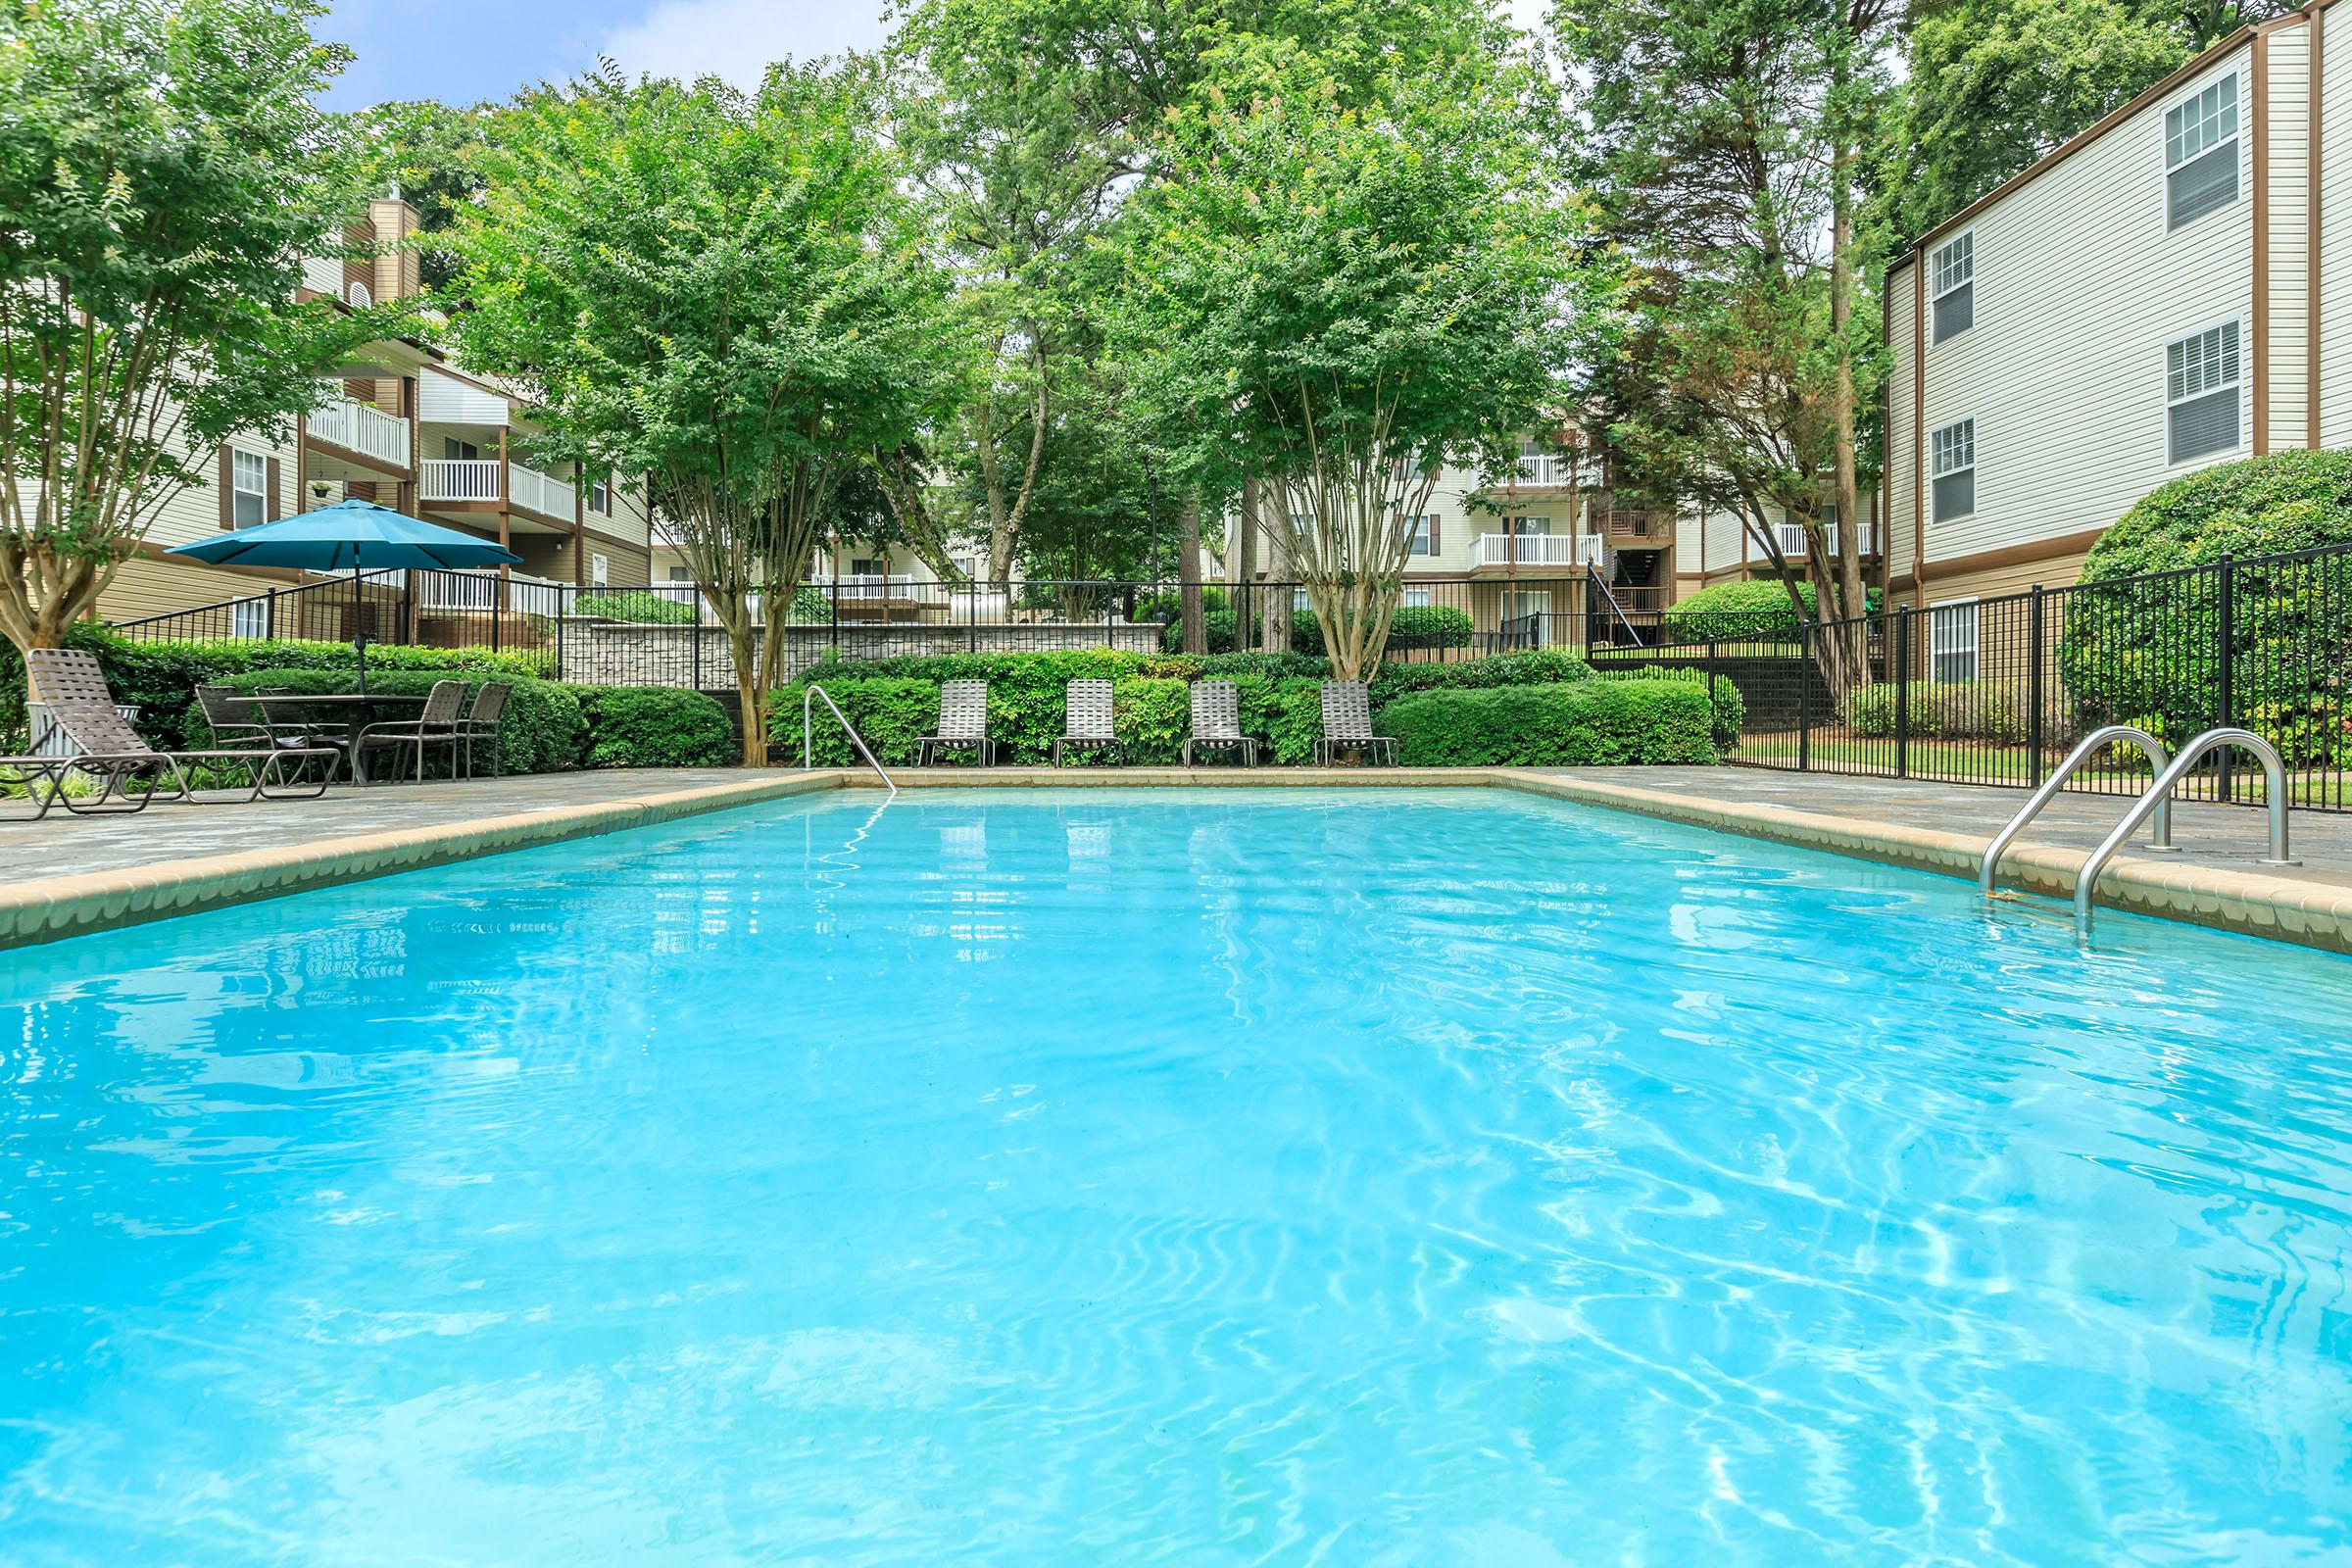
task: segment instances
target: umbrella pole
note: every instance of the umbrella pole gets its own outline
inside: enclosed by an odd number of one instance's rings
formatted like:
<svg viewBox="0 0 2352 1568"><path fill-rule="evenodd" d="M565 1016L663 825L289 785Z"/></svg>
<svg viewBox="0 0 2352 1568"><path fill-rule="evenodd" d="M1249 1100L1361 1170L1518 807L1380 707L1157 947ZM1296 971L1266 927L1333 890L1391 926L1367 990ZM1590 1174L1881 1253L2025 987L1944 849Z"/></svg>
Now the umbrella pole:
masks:
<svg viewBox="0 0 2352 1568"><path fill-rule="evenodd" d="M357 661L357 692L363 699L367 694L367 670L366 650L368 639L365 631L364 614L364 581L359 549L354 548L354 644Z"/></svg>

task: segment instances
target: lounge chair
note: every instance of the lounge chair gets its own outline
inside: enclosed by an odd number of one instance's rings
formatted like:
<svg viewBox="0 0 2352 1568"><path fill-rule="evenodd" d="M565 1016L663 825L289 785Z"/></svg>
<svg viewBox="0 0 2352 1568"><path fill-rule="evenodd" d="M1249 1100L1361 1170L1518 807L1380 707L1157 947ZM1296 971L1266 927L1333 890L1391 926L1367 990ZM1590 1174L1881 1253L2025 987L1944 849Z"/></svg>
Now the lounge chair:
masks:
<svg viewBox="0 0 2352 1568"><path fill-rule="evenodd" d="M1242 732L1238 711L1238 688L1234 682L1225 680L1200 680L1190 688L1191 734L1184 744L1182 757L1185 767L1193 766L1195 748L1220 748L1240 751L1245 766L1256 766L1258 742Z"/></svg>
<svg viewBox="0 0 2352 1568"><path fill-rule="evenodd" d="M335 754L330 748L301 745L224 747L165 753L149 745L121 717L96 657L83 650L30 650L24 654L27 674L56 726L74 749L66 763L99 782L95 797L77 799L63 793L62 775L53 790L55 801L76 814L115 814L142 810L171 785L167 800L186 801L194 794L186 768L193 763L217 763L245 769L248 801L260 798L315 798L325 791ZM289 781L288 766L316 760L329 763L314 788ZM150 788L134 800L126 784L142 773L151 779Z"/></svg>
<svg viewBox="0 0 2352 1568"><path fill-rule="evenodd" d="M1053 766L1060 767L1065 749L1108 751L1120 761L1119 745L1114 733L1114 694L1112 681L1105 679L1080 679L1067 682L1065 693L1065 723L1063 735L1054 744Z"/></svg>
<svg viewBox="0 0 2352 1568"><path fill-rule="evenodd" d="M1323 735L1318 747L1318 761L1329 766L1338 751L1350 750L1383 756L1393 764L1393 742L1372 732L1367 686L1361 681L1327 680L1321 684L1320 701Z"/></svg>
<svg viewBox="0 0 2352 1568"><path fill-rule="evenodd" d="M503 776L503 757L498 743L504 707L513 689L512 684L505 682L484 682L477 690L460 724L463 734L464 777L473 777L473 749L477 741L488 742L493 776Z"/></svg>
<svg viewBox="0 0 2352 1568"><path fill-rule="evenodd" d="M414 748L416 757L415 774L418 783L423 781L426 748L445 745L450 748L453 774L468 738L462 715L468 686L462 680L438 680L433 685L417 717L370 724L359 730L349 743L354 780L364 788L368 782L365 756L371 747Z"/></svg>
<svg viewBox="0 0 2352 1568"><path fill-rule="evenodd" d="M64 756L27 755L17 757L0 757L0 785L22 787L33 808L31 819L38 820L65 798L65 775L72 765L72 759Z"/></svg>
<svg viewBox="0 0 2352 1568"><path fill-rule="evenodd" d="M937 734L917 739L917 766L930 766L940 749L972 749L983 767L995 764L995 745L987 736L987 684L981 679L952 679L942 684Z"/></svg>

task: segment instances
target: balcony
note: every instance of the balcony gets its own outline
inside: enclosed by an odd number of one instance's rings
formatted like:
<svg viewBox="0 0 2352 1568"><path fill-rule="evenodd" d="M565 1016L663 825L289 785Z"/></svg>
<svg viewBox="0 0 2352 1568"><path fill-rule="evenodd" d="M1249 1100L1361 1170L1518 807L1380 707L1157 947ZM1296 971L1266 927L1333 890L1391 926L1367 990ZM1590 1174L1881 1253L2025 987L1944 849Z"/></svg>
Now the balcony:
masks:
<svg viewBox="0 0 2352 1568"><path fill-rule="evenodd" d="M308 435L393 468L405 470L410 465L411 427L408 420L386 414L374 406L340 396L306 416L305 424Z"/></svg>
<svg viewBox="0 0 2352 1568"><path fill-rule="evenodd" d="M1481 534L1474 540L1469 560L1470 567L1564 568L1600 565L1602 557L1602 541L1595 535L1507 534Z"/></svg>
<svg viewBox="0 0 2352 1568"><path fill-rule="evenodd" d="M1775 539L1783 555L1794 563L1802 563L1807 553L1806 529L1800 524L1782 523L1774 525ZM1882 554L1878 526L1874 523L1864 523L1858 532L1862 556L1868 558ZM1838 552L1838 539L1833 531L1830 540L1831 553L1834 558Z"/></svg>
<svg viewBox="0 0 2352 1568"><path fill-rule="evenodd" d="M1612 544L1622 548L1648 549L1665 548L1673 542L1676 518L1671 509L1606 506L1593 509L1592 517L1594 528Z"/></svg>
<svg viewBox="0 0 2352 1568"><path fill-rule="evenodd" d="M1577 466L1574 461L1563 457L1532 455L1518 458L1510 483L1515 486L1549 487L1566 487L1578 483Z"/></svg>
<svg viewBox="0 0 2352 1568"><path fill-rule="evenodd" d="M419 499L426 504L507 504L568 523L577 516L575 485L518 464L503 464L497 459L427 459L419 466ZM510 477L512 496L501 496L502 468Z"/></svg>

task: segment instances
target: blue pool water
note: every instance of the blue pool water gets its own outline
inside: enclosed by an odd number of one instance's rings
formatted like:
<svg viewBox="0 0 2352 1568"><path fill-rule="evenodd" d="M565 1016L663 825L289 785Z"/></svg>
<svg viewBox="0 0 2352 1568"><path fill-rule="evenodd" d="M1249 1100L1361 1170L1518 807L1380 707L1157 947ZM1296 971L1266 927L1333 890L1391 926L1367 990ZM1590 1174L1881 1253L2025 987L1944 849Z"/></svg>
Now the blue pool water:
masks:
<svg viewBox="0 0 2352 1568"><path fill-rule="evenodd" d="M1979 906L1968 886L1498 793L1306 793L962 795L787 803L8 955L0 1070L0 1562L14 1564L1483 1564L2278 1562L2352 1558L2352 964L2291 949L2115 916L2087 956L2046 909Z"/></svg>

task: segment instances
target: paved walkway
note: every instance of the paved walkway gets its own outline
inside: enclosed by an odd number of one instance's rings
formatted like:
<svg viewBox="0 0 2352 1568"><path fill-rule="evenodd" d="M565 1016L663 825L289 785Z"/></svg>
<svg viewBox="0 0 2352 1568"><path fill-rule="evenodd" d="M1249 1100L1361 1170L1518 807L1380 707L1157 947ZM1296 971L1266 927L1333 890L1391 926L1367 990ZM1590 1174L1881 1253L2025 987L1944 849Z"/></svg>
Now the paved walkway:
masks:
<svg viewBox="0 0 2352 1568"><path fill-rule="evenodd" d="M335 786L318 800L159 804L131 817L73 816L60 808L38 821L22 820L23 803L0 801L0 886L78 873L124 870L172 861L357 835L368 835L604 803L742 780L755 776L737 769L655 768L606 770L369 787Z"/></svg>
<svg viewBox="0 0 2352 1568"><path fill-rule="evenodd" d="M1987 842L2027 800L2029 791L2019 789L1728 767L1623 767L1542 770L1573 777L1745 806L1778 808L1976 837ZM2340 886L2352 886L2352 814L2295 810L2290 817L2291 848L2302 866L2277 869L2259 863L2266 842L2266 817L2261 809L2177 801L2174 807L2174 839L2185 863ZM2129 797L2067 793L2055 800L2026 832L2020 844L2089 852L2111 831L2129 806ZM2126 854L2144 857L2149 839L2144 827Z"/></svg>

